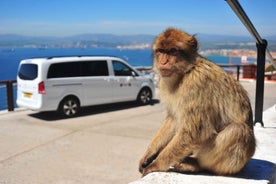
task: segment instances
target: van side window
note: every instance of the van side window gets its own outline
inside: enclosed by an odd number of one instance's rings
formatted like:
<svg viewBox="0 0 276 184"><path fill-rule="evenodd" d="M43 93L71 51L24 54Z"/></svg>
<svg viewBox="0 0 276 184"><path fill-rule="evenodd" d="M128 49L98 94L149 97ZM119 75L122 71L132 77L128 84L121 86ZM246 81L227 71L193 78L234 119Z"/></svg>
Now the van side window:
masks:
<svg viewBox="0 0 276 184"><path fill-rule="evenodd" d="M108 70L107 61L89 61L87 62L82 62L82 76L107 76L109 75Z"/></svg>
<svg viewBox="0 0 276 184"><path fill-rule="evenodd" d="M132 72L133 70L126 65L118 61L112 61L114 73L115 76L132 76Z"/></svg>
<svg viewBox="0 0 276 184"><path fill-rule="evenodd" d="M48 72L47 78L55 78L72 77L76 77L80 76L80 62L69 62L65 63L57 63L53 64L49 67L49 71Z"/></svg>

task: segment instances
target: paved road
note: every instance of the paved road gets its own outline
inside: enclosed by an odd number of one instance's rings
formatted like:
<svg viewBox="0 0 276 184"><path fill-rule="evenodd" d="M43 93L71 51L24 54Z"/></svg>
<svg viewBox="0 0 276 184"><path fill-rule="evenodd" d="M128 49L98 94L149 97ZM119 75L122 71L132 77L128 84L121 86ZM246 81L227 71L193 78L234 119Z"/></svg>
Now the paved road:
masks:
<svg viewBox="0 0 276 184"><path fill-rule="evenodd" d="M90 108L82 109L85 111L80 117L69 119L60 119L53 113L35 113L27 110L0 114L0 184L43 184L56 183L60 184L65 183L95 183L100 184L109 183L127 183L141 177L137 170L139 159L143 153L150 139L159 126L163 115L162 106L157 102L153 105L138 107L132 104L119 104L107 107Z"/></svg>
<svg viewBox="0 0 276 184"><path fill-rule="evenodd" d="M83 112L80 117L69 119L62 119L54 113L37 113L26 110L19 110L8 113L4 112L0 113L0 184L47 184L51 183L62 184L71 184L88 183L92 184L128 183L141 177L137 170L138 165L138 161L144 152L151 138L160 125L165 114L163 106L157 99L153 105L143 106L137 106L133 104L120 104L88 108L83 109ZM272 84L266 84L265 103L265 109L276 103L276 83ZM241 82L250 93L250 97L254 102L255 83L249 82Z"/></svg>
<svg viewBox="0 0 276 184"><path fill-rule="evenodd" d="M266 82L264 86L265 87L264 92L264 105L263 109L265 110L274 105L275 103L276 105L276 82ZM241 80L241 83L247 91L248 91L252 106L253 109L255 109L255 98L256 84L255 86L256 81L254 80Z"/></svg>

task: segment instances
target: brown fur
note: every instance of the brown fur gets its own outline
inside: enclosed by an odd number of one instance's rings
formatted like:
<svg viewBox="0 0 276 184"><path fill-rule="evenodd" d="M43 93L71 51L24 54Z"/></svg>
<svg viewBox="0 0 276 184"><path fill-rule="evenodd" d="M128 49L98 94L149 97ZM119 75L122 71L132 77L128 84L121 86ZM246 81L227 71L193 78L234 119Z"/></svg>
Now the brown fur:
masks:
<svg viewBox="0 0 276 184"><path fill-rule="evenodd" d="M251 158L255 151L255 140L253 130L253 124L251 107L249 99L246 92L240 84L233 78L225 73L220 67L200 56L197 52L198 46L196 38L180 30L170 28L157 37L153 45L154 59L154 68L156 72L160 74L160 98L165 105L167 110L167 115L161 127L151 142L146 152L140 161L139 170L143 175L156 171L168 171L172 169L179 172L196 172L202 170L207 170L216 174L223 175L233 174L239 172Z"/></svg>

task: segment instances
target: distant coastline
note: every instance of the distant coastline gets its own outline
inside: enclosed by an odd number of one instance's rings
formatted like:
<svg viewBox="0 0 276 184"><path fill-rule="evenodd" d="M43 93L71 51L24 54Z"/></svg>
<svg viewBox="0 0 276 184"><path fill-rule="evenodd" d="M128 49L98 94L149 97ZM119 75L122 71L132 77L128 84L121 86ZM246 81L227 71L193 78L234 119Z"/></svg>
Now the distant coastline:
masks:
<svg viewBox="0 0 276 184"><path fill-rule="evenodd" d="M145 42L145 44L125 45L119 45L115 47L117 48L110 48L90 47L89 48L83 47L60 47L62 48L57 47L51 48L53 47L40 47L28 45L23 47L4 48L0 48L0 52L5 53L11 52L15 52L17 48L18 49L35 49L43 51L43 50L52 49L80 49L84 50L89 49L116 49L120 51L127 50L151 50L151 44L146 44ZM201 50L200 49L199 54L203 56L218 56L237 57L241 57L245 56L248 58L256 58L257 56L257 52L256 50L244 49L204 49L206 50ZM276 52L270 52L273 57L276 58Z"/></svg>
<svg viewBox="0 0 276 184"><path fill-rule="evenodd" d="M156 35L139 34L137 35L125 35L103 34L84 34L68 36L64 37L44 36L29 36L10 34L0 34L0 48L39 48L43 49L52 48L84 48L82 49L91 48L107 48L130 49L147 49L151 48L151 44L155 41ZM256 50L256 44L253 39L249 36L240 36L218 35L210 35L198 33L196 36L200 44L200 49L205 51L208 50L234 49L251 50ZM268 44L270 51L276 51L276 35L266 38L269 44Z"/></svg>

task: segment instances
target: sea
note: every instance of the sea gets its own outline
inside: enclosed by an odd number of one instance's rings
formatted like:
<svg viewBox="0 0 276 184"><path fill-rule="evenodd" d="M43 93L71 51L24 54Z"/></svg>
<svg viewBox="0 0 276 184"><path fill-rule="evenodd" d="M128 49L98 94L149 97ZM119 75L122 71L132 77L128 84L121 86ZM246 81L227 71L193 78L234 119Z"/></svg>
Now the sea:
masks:
<svg viewBox="0 0 276 184"><path fill-rule="evenodd" d="M94 55L103 55L114 56L119 57L126 61L131 65L135 67L148 66L152 66L153 62L152 57L152 51L149 49L129 50L125 49L122 50L114 48L0 48L0 81L7 80L16 80L18 66L21 60L26 59L39 57L62 56L68 56L85 55L89 56ZM0 110L7 109L7 98L6 89L4 85L0 84ZM225 56L212 55L210 56L204 56L208 59L218 64L229 64L230 60L229 57ZM232 64L241 64L241 57L232 57L231 60ZM16 99L16 84L14 87L14 99Z"/></svg>

